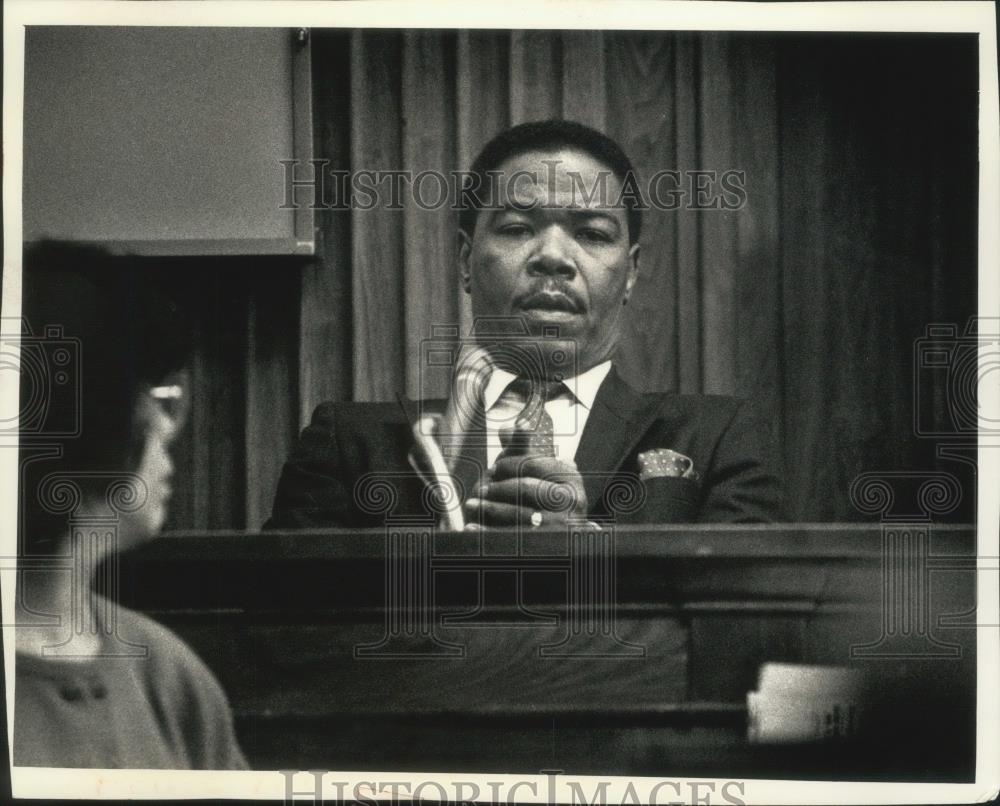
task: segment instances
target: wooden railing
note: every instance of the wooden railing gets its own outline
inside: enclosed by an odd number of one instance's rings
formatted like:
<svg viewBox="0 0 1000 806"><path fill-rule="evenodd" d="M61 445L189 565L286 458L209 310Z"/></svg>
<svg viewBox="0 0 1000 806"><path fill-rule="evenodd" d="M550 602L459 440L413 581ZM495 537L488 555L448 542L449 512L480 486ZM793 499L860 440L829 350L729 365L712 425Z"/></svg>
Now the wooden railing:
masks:
<svg viewBox="0 0 1000 806"><path fill-rule="evenodd" d="M212 668L228 692L245 752L257 768L390 769L521 772L557 769L580 774L679 774L838 778L964 779L972 775L974 761L975 623L974 529L954 526L824 526L623 528L599 533L440 534L416 524L365 532L171 534L119 558L121 602L152 615L179 633ZM746 739L746 692L755 688L760 664L773 661L856 667L871 680L865 732L851 740L792 747L750 745Z"/></svg>

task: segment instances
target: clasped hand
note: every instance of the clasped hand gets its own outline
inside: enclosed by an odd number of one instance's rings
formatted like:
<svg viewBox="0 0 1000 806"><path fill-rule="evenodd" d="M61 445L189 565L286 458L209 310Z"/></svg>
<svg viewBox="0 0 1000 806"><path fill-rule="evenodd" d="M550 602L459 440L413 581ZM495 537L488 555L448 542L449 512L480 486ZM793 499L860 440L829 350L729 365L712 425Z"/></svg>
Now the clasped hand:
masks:
<svg viewBox="0 0 1000 806"><path fill-rule="evenodd" d="M467 529L486 527L506 527L520 525L546 528L564 525L567 521L585 519L588 509L583 480L575 464L551 456L503 451L484 482L465 505Z"/></svg>

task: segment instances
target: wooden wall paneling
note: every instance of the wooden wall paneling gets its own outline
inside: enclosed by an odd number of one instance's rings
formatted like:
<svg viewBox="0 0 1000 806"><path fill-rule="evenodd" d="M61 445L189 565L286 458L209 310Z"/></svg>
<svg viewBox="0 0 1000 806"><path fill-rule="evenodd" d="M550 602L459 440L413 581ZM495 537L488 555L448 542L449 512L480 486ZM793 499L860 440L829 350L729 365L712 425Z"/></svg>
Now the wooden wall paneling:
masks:
<svg viewBox="0 0 1000 806"><path fill-rule="evenodd" d="M941 209L941 219L933 215L936 257L941 261L936 267L933 318L965 324L977 309L979 280L977 266L979 216L970 212L976 208L978 196L978 148L979 40L977 35L969 34L954 37L943 47L939 63L953 65L948 71L932 70L933 63L927 63L932 76L929 85L943 105L942 114L936 119L943 131L932 147L934 156L947 155L947 159L937 160L939 185L929 187ZM998 323L994 320L994 334Z"/></svg>
<svg viewBox="0 0 1000 806"><path fill-rule="evenodd" d="M673 619L618 618L614 624L620 640L646 648L647 653L640 662L627 662L624 658L591 656L585 664L539 656L539 647L564 640L567 630L563 613L558 624L508 629L480 625L439 627L434 633L438 640L463 646L466 654L460 661L355 657L355 647L375 644L385 635L384 614L372 610L372 620L363 622L336 611L315 614L313 623L280 623L249 625L238 617L223 623L203 616L197 624L189 617L173 624L211 668L225 671L225 687L235 712L247 715L281 714L290 717L343 716L363 710L373 715L401 713L410 708L428 713L503 707L515 712L576 707L582 702L600 703L601 710L625 709L636 703L680 702L685 698L687 665L687 631ZM253 663L240 662L252 657Z"/></svg>
<svg viewBox="0 0 1000 806"><path fill-rule="evenodd" d="M252 757L271 740L275 750L325 719L330 730L313 733L315 746L295 748L317 763L345 750L356 739L371 748L399 729L413 730L410 750L426 759L432 751L414 727L449 726L458 748L476 747L467 760L507 758L507 729L530 728L549 742L571 723L594 738L588 747L558 745L559 755L573 764L607 763L605 739L613 741L616 763L682 763L686 751L715 760L699 731L727 726L745 740L745 696L756 686L760 664L772 661L849 664L849 646L877 640L882 631L880 526L761 530L736 526L715 531L625 527L618 567L621 597L615 618L615 636L647 651L630 659L587 649L609 649L596 631L562 657L539 657L538 647L565 638L573 614L564 607L571 580L556 568L531 573L522 603L557 620L511 630L512 599L476 624L448 623L439 617L466 612L482 599L475 565L439 567L431 617L437 639L466 647L462 658L405 657L406 648L426 650L427 643L397 643L393 655L354 657L359 644L373 645L385 635L384 560L372 533L273 534L265 541L241 533L176 535L135 548L121 557L122 601L175 629L212 668L229 695ZM940 659L859 663L883 682L909 685L898 715L909 713L904 705L936 698L967 708L975 687L975 633L944 628L939 638L963 644L963 659L942 665ZM960 574L940 574L931 587L930 624L946 614L966 612L975 604L975 591ZM969 558L976 551L974 528L936 528L932 545L938 557ZM528 555L552 558L563 540L558 534L532 533ZM913 721L949 743L962 735L960 723L945 728L916 714ZM457 560L462 535L439 535L436 558ZM682 730L673 746L656 747L668 726ZM411 759L405 746L389 744L386 759ZM596 733L612 727L636 732L607 736ZM177 574L185 574L186 586L176 586Z"/></svg>
<svg viewBox="0 0 1000 806"><path fill-rule="evenodd" d="M316 188L327 198L317 200L321 207L315 217L317 249L315 259L302 267L299 323L298 390L299 406L298 423L300 428L307 424L316 406L324 400L349 400L352 396L352 351L351 214L328 172L328 180ZM351 109L350 104L350 31L317 29L312 31L312 51L315 159L329 161L327 172L350 170Z"/></svg>
<svg viewBox="0 0 1000 806"><path fill-rule="evenodd" d="M677 391L687 394L702 392L702 358L701 290L698 212L687 209L687 197L683 197L679 207L671 215L675 237L675 254L677 281L677 300L672 312L676 322L677 361ZM675 38L675 103L673 117L676 160L673 169L680 172L680 189L686 188L685 173L699 166L698 78L700 50L698 36L691 34L677 34Z"/></svg>
<svg viewBox="0 0 1000 806"><path fill-rule="evenodd" d="M785 143L782 186L784 234L785 364L788 374L786 428L795 438L786 453L787 466L804 468L789 499L798 503L789 515L798 519L853 520L864 516L849 501L849 487L860 472L875 470L932 471L931 447L914 437L912 421L914 398L912 355L914 340L922 333L934 293L928 186L941 162L933 158L941 132L926 117L928 66L939 62L911 40L853 43L831 38L784 46L782 136Z"/></svg>
<svg viewBox="0 0 1000 806"><path fill-rule="evenodd" d="M913 348L929 324L951 320L961 334L976 305L967 283L976 277L971 256L975 240L974 226L946 237L944 231L958 214L972 225L976 219L967 206L953 200L976 198L959 188L975 188L975 102L971 99L976 82L970 69L959 86L953 75L941 76L939 64L970 65L972 58L964 59L953 48L958 38L935 40L932 59L927 57L926 45L902 38L889 46L864 48L852 69L857 74L884 58L884 66L872 79L872 96L882 100L861 105L856 117L877 133L860 176L870 176L871 198L864 212L868 220L857 228L867 234L868 250L860 261L871 277L867 294L873 301L866 307L880 309L865 329L854 321L854 332L863 334L854 345L863 357L854 364L870 378L867 387L873 399L859 400L862 405L878 402L881 416L856 433L855 474L859 465L926 471L938 469L963 475L967 468L948 460L943 466L935 456L936 441L916 436L911 418L915 399L921 399L923 412L933 405L933 391L924 389L935 373L914 371ZM941 260L945 243L952 243L956 256L966 250L964 260ZM964 315L945 317L943 312L964 297ZM953 391L939 390L939 404L955 398ZM962 485L970 500L974 495L974 485L967 478ZM971 58L976 50L967 41L965 53ZM937 110L931 118L925 114L928 106Z"/></svg>
<svg viewBox="0 0 1000 806"><path fill-rule="evenodd" d="M562 55L558 32L542 30L520 30L510 32L510 116L512 124L561 116L562 104Z"/></svg>
<svg viewBox="0 0 1000 806"><path fill-rule="evenodd" d="M607 32L608 57L607 91L608 103L608 133L619 142L634 164L643 194L656 172L673 169L677 165L673 120L675 104L674 65L674 39L660 34L638 34L631 32ZM640 260L640 277L629 304L619 362L623 376L639 389L652 391L676 388L676 318L673 313L678 293L674 234L675 212L651 207L644 212Z"/></svg>
<svg viewBox="0 0 1000 806"><path fill-rule="evenodd" d="M264 266L251 287L247 302L246 401L245 431L246 465L245 528L258 531L270 515L283 460L289 454L298 429L298 381L295 370L297 319L296 303L301 297L297 272L293 266Z"/></svg>
<svg viewBox="0 0 1000 806"><path fill-rule="evenodd" d="M960 35L936 38L930 56L925 42L903 38L893 44L886 63L886 49L867 48L858 72L873 64L883 63L873 95L885 99L864 109L868 126L879 133L879 148L869 169L878 176L870 217L874 220L875 272L882 307L893 306L899 313L882 324L880 349L873 340L859 346L866 351L865 369L884 412L879 433L866 432L860 457L864 464L923 471L941 471L957 475L964 498L951 517L970 522L975 516L974 450L960 449L942 461L937 452L939 445L955 440L922 438L913 427L913 412L919 399L925 425L936 416L939 429L951 421L947 409L961 399L942 377L933 378L935 373L914 368L914 347L931 323L951 322L962 335L977 307L976 232L977 141L976 46L971 39ZM961 404L967 413L975 411L975 383L968 384ZM935 109L935 115L927 117L927 108ZM935 397L940 405L933 417Z"/></svg>
<svg viewBox="0 0 1000 806"><path fill-rule="evenodd" d="M434 326L459 326L458 302L460 291L456 261L457 212L452 208L450 185L441 181L441 173L454 168L455 41L453 33L410 31L403 36L402 105L403 115L402 146L404 166L413 178L412 191L405 194L403 217L404 239L403 285L406 303L405 316L406 391L410 398L443 397L447 394L440 375L431 376L421 368L422 342L430 336Z"/></svg>
<svg viewBox="0 0 1000 806"><path fill-rule="evenodd" d="M457 131L456 149L458 170L467 171L480 150L491 138L509 125L509 36L506 32L461 30L457 34L455 111ZM462 333L468 333L472 323L471 297L459 290L459 314Z"/></svg>
<svg viewBox="0 0 1000 806"><path fill-rule="evenodd" d="M184 506L195 528L214 529L243 528L245 520L246 464L245 437L247 332L246 328L247 282L242 266L237 268L226 259L209 258L184 266L188 291L196 301L191 310L196 341L190 376L191 412L186 430L191 443L177 445L174 457L188 452L191 472L190 506ZM172 519L171 528L192 528L187 522Z"/></svg>
<svg viewBox="0 0 1000 806"><path fill-rule="evenodd" d="M776 57L773 45L753 34L735 36L732 42L732 66L734 74L742 78L733 83L732 118L740 133L734 140L735 161L732 168L745 173L746 205L735 212L737 244L736 287L736 393L756 401L772 426L773 456L781 458L781 412L782 390L781 357L782 312L779 219L779 144Z"/></svg>
<svg viewBox="0 0 1000 806"><path fill-rule="evenodd" d="M185 306L192 333L193 351L189 368L189 395L191 403L187 424L171 447L171 457L175 464L175 491L165 529L242 529L245 519L245 401L247 335L246 326L246 279L226 271L226 258L186 258L183 264L176 258L164 258L162 263L150 264L149 271L161 270L177 285L179 298L190 300Z"/></svg>
<svg viewBox="0 0 1000 806"><path fill-rule="evenodd" d="M247 380L241 360L247 348L246 319L246 289L237 269L235 276L220 272L215 273L212 316L219 327L211 348L210 405L213 426L210 438L209 499L208 525L209 529L245 528L245 451L243 422L246 415L245 385Z"/></svg>
<svg viewBox="0 0 1000 806"><path fill-rule="evenodd" d="M937 126L926 134L933 139L932 152L947 158L930 160L936 169L927 188L929 200L926 205L931 223L928 232L930 259L930 302L926 323L950 322L956 324L962 334L977 308L978 298L977 243L978 217L974 212L978 182L978 100L978 49L968 36L955 36L942 48L942 59L926 63L930 77L926 86L941 111L934 119ZM977 495L975 473L976 449L969 445L938 458L937 468L959 476L964 494L962 503L955 515L956 520L967 522L975 520ZM923 375L912 380L915 395L924 401L924 411L935 412L938 427L944 427L950 416L947 412L947 383L943 377L932 380ZM976 390L966 387L968 412L976 398ZM1000 322L994 319L980 330L982 334L989 326L996 335ZM947 71L932 69L943 63L954 65ZM929 450L938 447L930 440L922 440ZM961 89L956 92L955 81L961 81ZM967 204L955 203L956 198L967 200Z"/></svg>
<svg viewBox="0 0 1000 806"><path fill-rule="evenodd" d="M907 169L921 162L919 124L912 102L924 103L906 91L915 66L898 44L883 43L875 49L864 43L852 46L850 60L844 60L844 42L832 42L819 47L826 82L834 65L846 75L826 95L833 116L828 120L832 157L839 171L825 182L826 285L823 303L829 315L826 371L831 377L828 417L820 433L828 472L824 482L829 517L850 521L862 516L849 502L849 489L854 479L864 470L917 469L904 457L912 444L910 422L899 423L896 413L907 409L911 393L909 380L911 360L905 333L908 321L922 318L921 302L927 298L923 282L926 272L915 268L927 258L925 248L912 255L913 224L921 216L923 172ZM866 93L852 92L848 87L856 81L869 82Z"/></svg>
<svg viewBox="0 0 1000 806"><path fill-rule="evenodd" d="M191 529L208 530L208 504L212 495L208 483L210 444L214 427L208 404L211 395L209 366L206 346L209 336L207 309L207 294L190 296L193 301L186 307L193 348L188 371L189 388L185 390L189 397L190 403L187 421L170 448L170 455L174 465L173 494L171 498L168 517L164 525L164 530ZM178 296L187 296L187 284L182 284L184 289Z"/></svg>
<svg viewBox="0 0 1000 806"><path fill-rule="evenodd" d="M564 118L586 124L603 131L606 126L607 101L606 96L606 69L604 31L566 31L562 33L562 51L563 59L562 80L562 113Z"/></svg>
<svg viewBox="0 0 1000 806"><path fill-rule="evenodd" d="M760 665L769 662L802 663L808 614L754 613L750 605L741 603L729 611L707 612L695 615L691 620L689 641L691 647L688 671L689 699L695 701L707 699L744 703L747 692L756 688Z"/></svg>
<svg viewBox="0 0 1000 806"><path fill-rule="evenodd" d="M702 314L704 392L714 394L731 394L736 391L737 369L736 279L738 268L738 226L736 212L719 209L699 210L703 283ZM739 80L733 72L733 47L731 35L711 32L700 36L700 132L701 148L699 170L721 173L736 166L734 142L743 134L743 126L738 130L732 107L733 82ZM714 195L719 189L713 181L711 188ZM696 204L707 200L695 198Z"/></svg>
<svg viewBox="0 0 1000 806"><path fill-rule="evenodd" d="M785 371L785 467L796 470L785 477L788 519L825 521L835 516L828 490L833 487L829 474L831 467L825 436L833 419L830 404L833 380L829 365L833 332L827 300L827 245L823 223L828 204L823 179L834 170L830 125L829 99L822 94L814 48L802 42L782 45L779 61L781 140L781 211L782 233L781 268L784 320L782 349Z"/></svg>
<svg viewBox="0 0 1000 806"><path fill-rule="evenodd" d="M730 710L729 724L718 725L724 718L709 716L710 727L691 727L691 719L682 716L670 725L617 726L602 720L603 724L582 729L578 718L547 720L548 728L540 730L541 715L526 724L516 722L499 731L478 720L455 722L445 719L431 720L425 717L398 719L367 715L307 720L290 720L279 717L245 719L236 715L236 731L244 750L255 769L389 769L424 770L430 766L447 769L452 773L504 774L559 769L568 773L661 776L664 768L693 777L761 777L762 764L741 748L740 714ZM787 758L780 767L772 762L773 778L790 768ZM435 787L420 785L423 797L434 797Z"/></svg>
<svg viewBox="0 0 1000 806"><path fill-rule="evenodd" d="M370 200L357 193L352 208L352 288L354 335L354 397L358 400L392 400L405 383L405 344L403 276L403 224L401 210L384 210L384 194ZM401 70L402 34L395 32L354 30L351 43L351 167L353 172L402 170L401 135Z"/></svg>

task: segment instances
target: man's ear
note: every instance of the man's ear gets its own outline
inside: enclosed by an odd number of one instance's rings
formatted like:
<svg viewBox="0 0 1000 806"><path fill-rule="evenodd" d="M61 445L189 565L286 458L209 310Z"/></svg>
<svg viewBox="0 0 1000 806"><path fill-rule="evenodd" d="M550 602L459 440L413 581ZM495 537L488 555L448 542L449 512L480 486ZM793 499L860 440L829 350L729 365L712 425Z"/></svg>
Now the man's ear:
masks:
<svg viewBox="0 0 1000 806"><path fill-rule="evenodd" d="M635 284L639 276L639 267L640 247L639 243L635 243L630 248L628 255L628 272L625 291L622 304L627 304Z"/></svg>
<svg viewBox="0 0 1000 806"><path fill-rule="evenodd" d="M467 294L471 294L471 270L469 264L469 260L472 247L472 242L470 237L463 229L459 229L458 234L458 265L463 289Z"/></svg>

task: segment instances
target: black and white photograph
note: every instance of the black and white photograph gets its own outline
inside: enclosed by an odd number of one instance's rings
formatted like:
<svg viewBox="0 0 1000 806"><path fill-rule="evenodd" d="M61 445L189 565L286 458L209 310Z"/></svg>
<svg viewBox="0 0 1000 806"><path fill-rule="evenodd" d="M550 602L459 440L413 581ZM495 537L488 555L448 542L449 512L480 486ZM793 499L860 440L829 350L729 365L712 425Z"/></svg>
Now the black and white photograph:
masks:
<svg viewBox="0 0 1000 806"><path fill-rule="evenodd" d="M264 798L286 802L783 803L957 803L990 800L1000 791L1000 502L1000 294L998 288L1000 177L995 6L990 3L445 2L11 2L4 5L4 249L0 368L0 584L9 798Z"/></svg>

